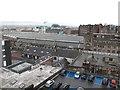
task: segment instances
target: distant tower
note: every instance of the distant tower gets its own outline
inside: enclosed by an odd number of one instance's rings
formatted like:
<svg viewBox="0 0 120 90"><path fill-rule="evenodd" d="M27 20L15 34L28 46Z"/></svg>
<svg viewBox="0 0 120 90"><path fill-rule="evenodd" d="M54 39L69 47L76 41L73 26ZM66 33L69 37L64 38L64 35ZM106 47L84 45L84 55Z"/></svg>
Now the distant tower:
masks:
<svg viewBox="0 0 120 90"><path fill-rule="evenodd" d="M78 32L78 36L80 36L80 27L79 25Z"/></svg>
<svg viewBox="0 0 120 90"><path fill-rule="evenodd" d="M6 40L2 40L2 54L3 58L2 59L2 63L3 65L1 66L7 66L12 64L11 57L10 43L10 41L5 39Z"/></svg>
<svg viewBox="0 0 120 90"><path fill-rule="evenodd" d="M43 33L46 33L46 29L45 24L48 22L44 22L44 26Z"/></svg>

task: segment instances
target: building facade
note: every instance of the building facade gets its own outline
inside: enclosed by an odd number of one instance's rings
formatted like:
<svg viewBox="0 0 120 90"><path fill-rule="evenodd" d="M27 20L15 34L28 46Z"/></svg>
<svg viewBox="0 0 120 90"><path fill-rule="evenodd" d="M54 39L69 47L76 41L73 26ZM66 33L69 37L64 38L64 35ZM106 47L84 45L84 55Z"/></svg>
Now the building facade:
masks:
<svg viewBox="0 0 120 90"><path fill-rule="evenodd" d="M85 50L98 52L103 53L105 53L115 55L119 55L120 51L120 28L119 26L109 25L105 25L99 24L97 25L80 25L78 31L79 32L78 35L83 36L84 36L85 40ZM118 61L113 58L112 59L110 58L105 58L104 57L105 61L109 59L109 61Z"/></svg>
<svg viewBox="0 0 120 90"><path fill-rule="evenodd" d="M79 30L77 31L79 31L78 35L84 36L85 40L85 48L86 50L95 51L101 52L112 53L117 53L115 54L119 53L119 44L120 46L119 40L120 34L119 36L119 31L120 31L118 27L119 26L108 25L104 25L104 26L101 24L97 25L81 25L79 26Z"/></svg>
<svg viewBox="0 0 120 90"><path fill-rule="evenodd" d="M3 56L2 61L2 66L7 66L12 64L11 57L10 43L10 41L8 40L2 40L2 58Z"/></svg>
<svg viewBox="0 0 120 90"><path fill-rule="evenodd" d="M2 45L0 45L0 62L0 67L2 67ZM2 33L0 31L0 44L2 43Z"/></svg>

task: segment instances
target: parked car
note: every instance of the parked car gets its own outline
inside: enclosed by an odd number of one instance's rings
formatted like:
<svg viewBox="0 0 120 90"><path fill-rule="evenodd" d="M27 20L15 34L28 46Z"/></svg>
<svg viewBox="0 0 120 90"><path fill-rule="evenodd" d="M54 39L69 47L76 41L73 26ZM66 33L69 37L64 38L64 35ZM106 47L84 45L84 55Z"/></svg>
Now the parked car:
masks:
<svg viewBox="0 0 120 90"><path fill-rule="evenodd" d="M120 88L120 80L118 80L118 85Z"/></svg>
<svg viewBox="0 0 120 90"><path fill-rule="evenodd" d="M65 84L60 86L59 90L69 90L70 85L66 83Z"/></svg>
<svg viewBox="0 0 120 90"><path fill-rule="evenodd" d="M60 74L60 75L64 76L67 72L66 70L62 70Z"/></svg>
<svg viewBox="0 0 120 90"><path fill-rule="evenodd" d="M52 80L48 80L45 84L45 87L51 87L54 83L56 81Z"/></svg>
<svg viewBox="0 0 120 90"><path fill-rule="evenodd" d="M77 90L84 90L84 88L82 87L78 87Z"/></svg>
<svg viewBox="0 0 120 90"><path fill-rule="evenodd" d="M74 78L78 79L80 77L80 73L81 72L77 71L74 76Z"/></svg>
<svg viewBox="0 0 120 90"><path fill-rule="evenodd" d="M81 79L86 80L87 77L86 74L82 74L84 75L81 75Z"/></svg>
<svg viewBox="0 0 120 90"><path fill-rule="evenodd" d="M110 87L116 88L117 86L117 81L114 79L113 78L110 82Z"/></svg>
<svg viewBox="0 0 120 90"><path fill-rule="evenodd" d="M88 79L88 81L89 81L93 82L95 78L95 76L91 75L90 75Z"/></svg>
<svg viewBox="0 0 120 90"><path fill-rule="evenodd" d="M59 90L59 89L62 84L61 82L57 82L53 84L52 89L55 90Z"/></svg>
<svg viewBox="0 0 120 90"><path fill-rule="evenodd" d="M106 85L107 86L109 82L109 79L108 78L104 78L102 81L102 85Z"/></svg>

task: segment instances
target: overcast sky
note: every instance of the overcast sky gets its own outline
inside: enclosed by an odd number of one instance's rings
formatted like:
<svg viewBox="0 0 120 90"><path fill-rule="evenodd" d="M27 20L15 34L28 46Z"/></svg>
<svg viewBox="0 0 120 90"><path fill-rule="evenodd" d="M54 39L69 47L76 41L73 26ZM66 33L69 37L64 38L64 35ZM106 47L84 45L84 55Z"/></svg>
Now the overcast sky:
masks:
<svg viewBox="0 0 120 90"><path fill-rule="evenodd" d="M118 25L118 1L120 0L0 0L0 21L16 21L25 22L23 21L32 22L42 22L46 21L47 22L68 24L72 25L89 24L100 24L98 23L106 24L104 23Z"/></svg>

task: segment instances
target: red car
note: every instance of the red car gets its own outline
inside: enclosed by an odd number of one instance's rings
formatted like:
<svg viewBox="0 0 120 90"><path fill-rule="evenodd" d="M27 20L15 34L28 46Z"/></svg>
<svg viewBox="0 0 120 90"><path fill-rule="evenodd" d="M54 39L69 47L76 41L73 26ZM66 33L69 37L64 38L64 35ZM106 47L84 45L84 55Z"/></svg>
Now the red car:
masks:
<svg viewBox="0 0 120 90"><path fill-rule="evenodd" d="M110 81L110 87L116 88L117 86L117 81L113 79Z"/></svg>

